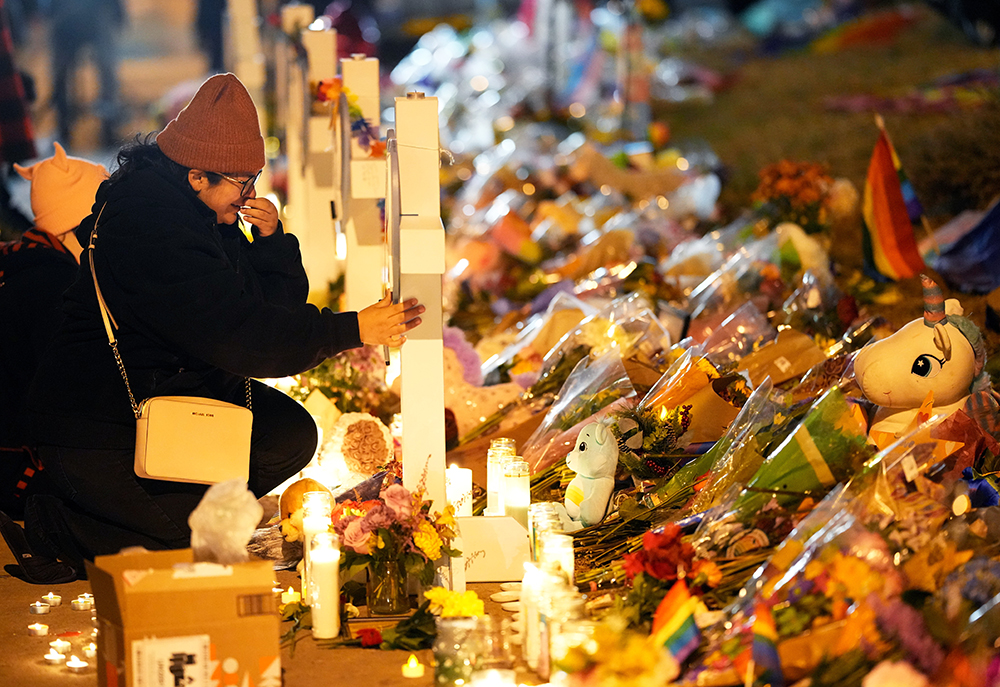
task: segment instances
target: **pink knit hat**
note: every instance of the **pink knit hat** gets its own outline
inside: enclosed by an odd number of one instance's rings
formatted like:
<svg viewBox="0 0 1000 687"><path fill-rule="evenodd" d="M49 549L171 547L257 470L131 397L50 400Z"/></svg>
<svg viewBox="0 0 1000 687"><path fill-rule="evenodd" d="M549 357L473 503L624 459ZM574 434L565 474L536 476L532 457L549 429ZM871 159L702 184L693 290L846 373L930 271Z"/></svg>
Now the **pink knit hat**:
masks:
<svg viewBox="0 0 1000 687"><path fill-rule="evenodd" d="M14 164L15 170L24 178L31 182L30 199L36 227L52 235L60 235L74 228L90 213L98 187L108 176L106 169L101 165L83 159L67 156L62 146L55 141L55 154L28 167Z"/></svg>
<svg viewBox="0 0 1000 687"><path fill-rule="evenodd" d="M186 107L157 135L156 142L167 157L185 167L213 172L232 173L253 173L263 168L265 163L264 144L261 134L256 108L247 90L234 74L227 73L215 75L206 80Z"/></svg>

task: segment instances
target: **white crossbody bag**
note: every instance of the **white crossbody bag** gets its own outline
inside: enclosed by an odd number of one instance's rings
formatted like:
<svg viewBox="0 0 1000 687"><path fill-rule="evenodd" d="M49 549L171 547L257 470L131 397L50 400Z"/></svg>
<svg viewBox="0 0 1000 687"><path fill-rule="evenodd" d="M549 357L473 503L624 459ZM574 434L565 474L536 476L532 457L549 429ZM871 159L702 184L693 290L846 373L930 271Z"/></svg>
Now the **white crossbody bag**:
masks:
<svg viewBox="0 0 1000 687"><path fill-rule="evenodd" d="M160 480L206 484L211 484L231 479L248 480L252 424L253 420L250 383L245 377L246 407L209 398L182 396L155 396L137 403L132 392L114 333L117 326L106 305L97 280L93 257L97 236L97 224L103 211L102 207L90 237L88 257L98 303L110 345L126 388L136 421L135 472L138 477Z"/></svg>

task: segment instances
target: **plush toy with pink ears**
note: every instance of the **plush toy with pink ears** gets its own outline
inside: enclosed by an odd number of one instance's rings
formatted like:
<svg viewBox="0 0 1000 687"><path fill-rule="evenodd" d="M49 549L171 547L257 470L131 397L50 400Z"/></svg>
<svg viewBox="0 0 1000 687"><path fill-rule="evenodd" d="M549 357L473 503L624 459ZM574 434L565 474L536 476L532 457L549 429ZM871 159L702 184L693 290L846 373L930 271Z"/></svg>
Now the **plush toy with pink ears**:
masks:
<svg viewBox="0 0 1000 687"><path fill-rule="evenodd" d="M856 379L865 397L878 406L869 434L874 438L879 432L898 436L911 426L922 406L932 399L934 414L950 414L964 407L971 394L989 389L989 377L984 371L985 349L980 331L972 321L965 317L962 307L957 299L944 299L940 287L929 277L921 275L924 303L924 316L907 324L891 336L868 345L859 352L854 364Z"/></svg>

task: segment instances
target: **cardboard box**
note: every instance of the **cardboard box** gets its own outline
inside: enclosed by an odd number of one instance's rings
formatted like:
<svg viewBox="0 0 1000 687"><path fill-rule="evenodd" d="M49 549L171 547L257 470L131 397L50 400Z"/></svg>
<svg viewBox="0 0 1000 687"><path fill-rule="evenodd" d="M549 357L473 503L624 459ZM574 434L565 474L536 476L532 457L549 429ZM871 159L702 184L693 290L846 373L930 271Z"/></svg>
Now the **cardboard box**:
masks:
<svg viewBox="0 0 1000 687"><path fill-rule="evenodd" d="M229 566L192 563L191 549L167 551L127 553L98 557L87 567L99 621L98 650L98 684L102 687L163 687L182 684L188 687L241 686L280 687L281 675L277 602L273 589L274 571L269 561L256 561Z"/></svg>

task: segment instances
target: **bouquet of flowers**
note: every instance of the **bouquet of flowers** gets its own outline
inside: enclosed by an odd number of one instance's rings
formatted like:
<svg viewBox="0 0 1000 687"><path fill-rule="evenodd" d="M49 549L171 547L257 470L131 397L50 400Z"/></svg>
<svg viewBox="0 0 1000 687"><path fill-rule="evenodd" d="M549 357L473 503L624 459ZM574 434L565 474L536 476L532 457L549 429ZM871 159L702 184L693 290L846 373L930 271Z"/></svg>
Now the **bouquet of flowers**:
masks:
<svg viewBox="0 0 1000 687"><path fill-rule="evenodd" d="M433 579L436 561L443 555L453 557L461 554L451 546L456 535L453 506L446 506L443 513L430 513L431 502L425 499L422 490L411 492L401 485L395 484L386 489L379 499L364 502L346 501L338 505L332 514L333 528L342 539L344 547L341 567L349 578L368 567L370 573L377 571L387 575L386 570L401 562L406 573L414 575L424 584L429 584Z"/></svg>
<svg viewBox="0 0 1000 687"><path fill-rule="evenodd" d="M810 233L817 233L828 227L829 193L835 180L828 175L825 166L815 163L783 160L760 170L760 184L750 198L760 210L770 216L774 222L794 222Z"/></svg>
<svg viewBox="0 0 1000 687"><path fill-rule="evenodd" d="M317 367L302 373L296 377L297 384L290 389L290 395L303 402L314 389L318 389L337 406L342 413L368 413L376 416L386 424L391 422L392 414L398 410L399 400L385 385L385 363L377 347L367 345L360 348L348 350L326 360Z"/></svg>
<svg viewBox="0 0 1000 687"><path fill-rule="evenodd" d="M720 584L723 574L714 562L698 556L691 544L683 540L680 527L672 523L655 530L648 531L642 536L642 549L625 555L623 561L625 574L631 583L631 587L627 594L619 600L618 611L628 621L630 626L648 627L658 607L676 581L683 578L689 589L696 592L708 590Z"/></svg>

